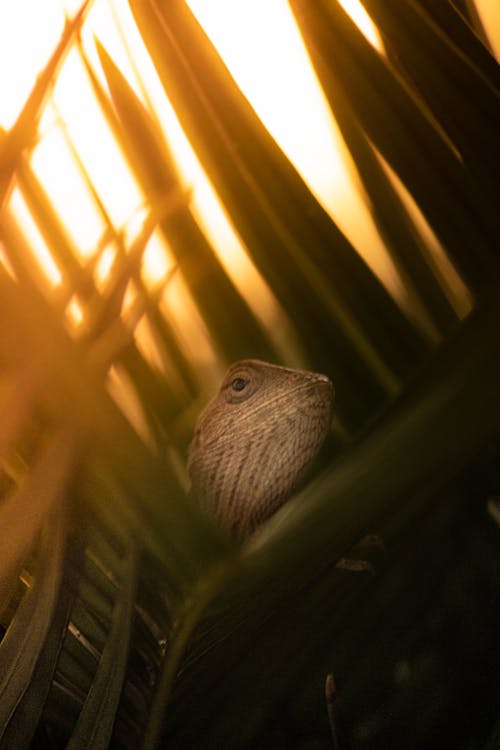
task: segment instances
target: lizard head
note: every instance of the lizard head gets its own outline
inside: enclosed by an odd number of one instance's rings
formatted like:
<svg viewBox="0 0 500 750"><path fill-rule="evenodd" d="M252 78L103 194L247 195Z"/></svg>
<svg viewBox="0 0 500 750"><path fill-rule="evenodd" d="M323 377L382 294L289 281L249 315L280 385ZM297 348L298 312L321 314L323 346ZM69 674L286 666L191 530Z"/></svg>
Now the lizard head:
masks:
<svg viewBox="0 0 500 750"><path fill-rule="evenodd" d="M333 403L333 385L325 375L280 367L256 360L243 360L231 366L224 378L218 394L207 406L199 417L189 451L188 469L192 482L193 494L205 509L213 514L224 527L240 538L246 537L272 515L292 493L304 471L317 454L329 430Z"/></svg>

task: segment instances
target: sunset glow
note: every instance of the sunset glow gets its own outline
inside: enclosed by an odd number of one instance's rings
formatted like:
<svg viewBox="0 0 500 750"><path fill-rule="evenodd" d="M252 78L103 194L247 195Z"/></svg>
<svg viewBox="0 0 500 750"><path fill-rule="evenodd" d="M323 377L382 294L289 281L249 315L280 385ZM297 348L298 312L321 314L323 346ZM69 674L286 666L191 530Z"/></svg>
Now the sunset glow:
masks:
<svg viewBox="0 0 500 750"><path fill-rule="evenodd" d="M319 87L286 0L259 2L216 0L208 4L191 0L191 7L212 38L237 81L263 121L319 199L362 253L370 245L369 261L387 279L392 275L386 255L356 186L355 171ZM92 253L105 227L67 143L71 143L116 227L126 222L144 199L115 144L90 87L78 50L71 51L58 77L54 92L54 107L48 107L41 122L43 136L32 157L33 168L50 195L83 260ZM82 34L84 49L100 74L91 34L96 33L140 97L145 91L179 164L183 178L192 191L192 208L220 253L223 262L237 284L257 301L259 315L267 315L272 302L266 287L254 269L218 201L167 100L135 26L127 4L96 0ZM63 4L58 0L44 3L45 14L37 16L41 4L24 0L11 11L0 28L11 28L24 35L23 17L38 18L38 32L30 43L31 57L17 54L8 44L15 36L11 33L5 35L4 55L14 56L25 88L18 86L3 92L0 121L5 127L11 124L29 91L32 76L41 68L57 41L64 23ZM345 6L376 43L376 34L356 0ZM147 275L151 281L155 266L163 274L166 260L152 265L149 250ZM74 2L64 6L74 12L77 6ZM259 55L253 53L258 43Z"/></svg>
<svg viewBox="0 0 500 750"><path fill-rule="evenodd" d="M286 0L213 0L209 3L199 0L188 0L189 5L215 45L238 85L249 100L262 121L326 210L331 215L367 262L396 295L400 292L396 274L360 191L355 167L319 85L292 13ZM379 40L376 30L359 2L344 0L345 8L378 45Z"/></svg>
<svg viewBox="0 0 500 750"><path fill-rule="evenodd" d="M339 3L350 16L367 39L378 51L382 52L383 48L382 42L380 36L376 27L362 4L359 0L338 0Z"/></svg>
<svg viewBox="0 0 500 750"><path fill-rule="evenodd" d="M58 286L62 280L62 275L47 246L39 230L36 225L26 204L18 189L14 189L11 196L10 203L10 209L17 222L18 226L22 228L22 233L26 242L26 246L29 250L34 262L38 265L46 277L51 286Z"/></svg>
<svg viewBox="0 0 500 750"><path fill-rule="evenodd" d="M85 264L100 250L94 272L97 287L103 289L117 249L104 240L109 222L130 249L141 230L141 222L133 222L143 209L146 199L95 97L84 62L86 58L104 87L105 82L93 40L100 40L159 127L178 165L180 183L191 211L212 244L229 276L259 317L274 331L278 320L285 324L275 298L254 266L215 193L164 92L127 4L119 0L95 0L81 32L81 48L74 44L60 70L40 123L40 136L30 155L30 166L51 201L80 263ZM190 7L213 42L235 80L262 121L317 198L383 282L404 305L406 294L374 223L355 168L320 87L287 0L187 0ZM0 127L11 128L37 77L60 38L67 14L72 15L81 4L73 0L20 0L0 5L0 65L17 73L0 79ZM12 193L7 209L18 223L35 260L51 288L62 284L62 272L28 210L20 184ZM168 276L176 262L161 231L154 231L147 243L142 266L142 278L150 290ZM167 287L163 302L183 325L191 326L195 309L179 278ZM339 0L372 45L383 54L380 36L359 0ZM477 0L483 17L494 17L487 0ZM84 314L73 299L71 317L75 320Z"/></svg>

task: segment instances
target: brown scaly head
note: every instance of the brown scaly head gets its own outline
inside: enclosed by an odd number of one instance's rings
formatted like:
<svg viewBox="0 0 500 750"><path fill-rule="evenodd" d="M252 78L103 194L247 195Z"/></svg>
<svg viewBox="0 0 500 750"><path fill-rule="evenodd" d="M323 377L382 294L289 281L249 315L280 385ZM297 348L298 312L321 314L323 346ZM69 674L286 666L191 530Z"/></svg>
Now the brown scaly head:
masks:
<svg viewBox="0 0 500 750"><path fill-rule="evenodd" d="M292 493L305 469L318 452L330 427L334 393L331 381L324 375L280 367L256 360L244 360L233 364L224 377L219 393L207 406L199 417L189 451L188 469L192 482L192 492L203 507L214 515L223 526L239 538L246 538L278 509Z"/></svg>

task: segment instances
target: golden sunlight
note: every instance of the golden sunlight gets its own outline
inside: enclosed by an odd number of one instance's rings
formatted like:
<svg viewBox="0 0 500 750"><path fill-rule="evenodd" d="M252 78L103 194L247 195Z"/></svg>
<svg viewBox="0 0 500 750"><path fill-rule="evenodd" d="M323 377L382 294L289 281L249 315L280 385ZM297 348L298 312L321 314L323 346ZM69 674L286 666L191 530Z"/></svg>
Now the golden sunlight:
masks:
<svg viewBox="0 0 500 750"><path fill-rule="evenodd" d="M70 301L67 307L66 312L69 319L76 329L82 323L84 318L84 314L82 308L77 299L73 296Z"/></svg>
<svg viewBox="0 0 500 750"><path fill-rule="evenodd" d="M458 271L448 257L437 237L414 199L398 176L377 150L377 157L390 180L394 189L401 199L413 223L415 232L423 239L423 247L427 249L427 261L434 270L450 303L459 317L463 319L471 312L473 305L472 296Z"/></svg>
<svg viewBox="0 0 500 750"><path fill-rule="evenodd" d="M24 199L18 189L14 188L11 197L9 207L16 220L18 227L20 227L28 248L35 262L43 272L51 286L58 286L62 280L62 276L61 272L53 258L39 230L33 219Z"/></svg>
<svg viewBox="0 0 500 750"><path fill-rule="evenodd" d="M72 245L80 258L84 260L93 254L105 226L96 209L95 203L78 167L74 155L67 144L63 125L56 122L46 128L46 117L42 122L42 130L43 136L32 152L31 163L33 170L56 206L59 217L66 230L67 235L73 239ZM49 106L47 113L52 110Z"/></svg>
<svg viewBox="0 0 500 750"><path fill-rule="evenodd" d="M50 198L80 262L85 263L101 248L95 267L96 283L102 288L117 251L112 245L101 247L108 223L118 232L134 224L134 230L124 243L129 248L141 230L135 228L133 219L144 208L144 196L98 104L84 64L85 56L104 85L93 37L99 38L161 129L179 167L181 183L187 192L190 207L238 289L273 332L285 323L282 312L245 251L165 95L126 2L119 0L95 0L82 30L80 48L74 44L62 66L40 123L39 139L31 154L30 166ZM375 226L355 168L317 80L287 0L186 0L217 48L235 80L267 128L319 200L374 271L402 302L405 296L400 280ZM0 68L16 73L0 78L0 128L11 127L61 35L67 11L73 13L82 4L76 0L21 0L0 4ZM61 285L63 277L23 199L20 187L13 190L6 210L16 219L37 263L51 286ZM172 255L160 232L154 232L148 242L142 269L143 279L150 288L161 282L173 267ZM179 278L164 291L169 308L186 327L196 313ZM373 46L382 51L382 42L360 0L339 0ZM70 316L76 321L84 314L73 300ZM488 0L477 0L482 13L492 13ZM8 268L8 252L1 252L0 261Z"/></svg>
<svg viewBox="0 0 500 750"><path fill-rule="evenodd" d="M401 298L402 288L391 260L374 224L369 208L364 200L356 169L319 85L292 13L286 0L267 0L263 3L252 0L213 0L209 3L198 0L188 0L189 5L217 48L241 90L249 100L264 124L299 172L319 201L330 214L366 261L394 294ZM345 7L370 35L370 40L380 44L377 33L365 11L356 0L345 1Z"/></svg>
<svg viewBox="0 0 500 750"><path fill-rule="evenodd" d="M475 5L484 28L493 53L498 61L500 61L500 2L497 0L475 0Z"/></svg>
<svg viewBox="0 0 500 750"><path fill-rule="evenodd" d="M263 121L326 209L331 213L362 254L370 247L368 261L394 290L396 277L357 186L355 169L324 100L286 0L269 0L265 3L231 0L215 0L209 4L191 0L190 4ZM123 225L143 202L142 194L123 158L95 100L80 56L74 48L64 63L55 85L52 103L46 109L41 124L42 137L32 155L32 167L55 204L58 213L83 261L93 252L106 226L88 188L91 182L115 227ZM236 284L263 317L279 315L271 294L246 255L168 103L127 6L114 0L96 0L82 33L84 51L99 72L92 35L97 34L146 106L152 106L179 164L185 182L192 190L192 207ZM3 54L19 68L21 84L3 91L0 122L10 126L28 94L37 73L55 45L64 23L62 0L47 0L43 15L37 16L41 4L24 0L3 11L0 23L4 36ZM146 276L151 283L166 271L165 253L158 253L158 239L155 251L148 250ZM346 7L374 43L378 43L375 31L357 0L345 0ZM30 43L31 56L19 55L20 45L14 41L26 32L22 20L28 16L36 21L37 32ZM43 265L53 282L55 273L49 271L46 250ZM75 2L65 3L66 9L76 10ZM259 55L253 54L258 41Z"/></svg>
<svg viewBox="0 0 500 750"><path fill-rule="evenodd" d="M65 124L65 129L80 157L96 190L104 201L106 210L115 226L123 225L145 200L105 120L90 86L85 70L77 51L72 49L59 75L54 91L54 97L58 111ZM54 161L60 169L59 155L54 155Z"/></svg>
<svg viewBox="0 0 500 750"><path fill-rule="evenodd" d="M338 0L340 4L353 20L369 42L381 53L383 50L383 45L380 36L376 27L362 4L359 0Z"/></svg>
<svg viewBox="0 0 500 750"><path fill-rule="evenodd" d="M152 236L147 244L143 257L143 261L142 274L148 286L152 287L160 280L165 278L168 271L172 268L172 264L169 260L165 251L165 246L160 234L156 231Z"/></svg>
<svg viewBox="0 0 500 750"><path fill-rule="evenodd" d="M38 73L46 63L58 41L63 28L64 18L60 0L16 0L16 2L0 2L0 64L2 72L0 79L0 126L7 129L13 125L32 88Z"/></svg>
<svg viewBox="0 0 500 750"><path fill-rule="evenodd" d="M105 283L116 257L116 250L114 246L108 245L101 253L97 261L95 268L95 279L97 286L100 291L104 290Z"/></svg>
<svg viewBox="0 0 500 750"><path fill-rule="evenodd" d="M268 327L272 338L276 331L284 331L287 322L273 295L249 258L195 153L185 135L174 111L165 95L161 84L128 8L117 0L110 0L114 26L108 42L107 26L103 25L101 32L112 55L135 92L150 110L161 130L179 168L181 182L189 192L189 203L194 216L215 249L226 271L239 291L257 315ZM171 305L182 305L182 294L170 295ZM284 335L276 335L275 344L278 350L283 348ZM287 347L284 355L293 360L294 354ZM93 50L90 45L84 49L92 59ZM149 283L155 281L150 268Z"/></svg>

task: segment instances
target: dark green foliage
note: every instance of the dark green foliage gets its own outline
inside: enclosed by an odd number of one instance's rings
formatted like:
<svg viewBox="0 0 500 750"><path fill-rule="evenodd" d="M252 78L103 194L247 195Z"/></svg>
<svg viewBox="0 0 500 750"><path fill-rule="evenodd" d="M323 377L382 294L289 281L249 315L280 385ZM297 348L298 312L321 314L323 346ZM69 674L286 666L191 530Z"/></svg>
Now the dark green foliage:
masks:
<svg viewBox="0 0 500 750"><path fill-rule="evenodd" d="M341 657L343 643L365 631L376 647L380 622L397 615L401 608L389 599L394 571L388 574L379 555L380 572L367 582L349 580L354 574L334 569L334 561L347 554L351 543L372 531L382 532L391 559L393 546L398 549L402 567L424 554L410 535L414 518L426 512L429 535L447 534L443 527L454 528L449 504L442 509L440 495L446 496L446 482L498 433L498 414L491 414L489 403L498 404L500 386L494 364L500 354L497 343L492 345L498 323L498 308L494 313L495 324L489 320L492 310L467 323L459 337L442 351L423 376L419 386L404 396L359 444L344 454L323 478L291 502L281 526L278 522L265 543L246 556L246 564L234 586L228 586L226 605L220 605L200 631L179 684L179 697L172 714L173 735L180 747L189 747L194 733L217 737L222 746L229 745L230 736L234 747L252 747L251 738L271 709L277 711L284 694L294 691L311 663L322 660L322 653L332 653L335 665ZM354 593L359 586L367 598L375 588L379 593L381 610L370 612ZM412 611L415 594L410 587L397 595L409 597L402 609ZM500 616L499 605L488 601L483 604L496 621ZM495 576L490 568L482 584L495 590ZM407 635L415 645L420 640L418 626ZM231 712L225 712L222 705L237 693ZM213 696L209 710L203 709L205 695ZM440 570L435 570L436 586L443 585ZM433 435L432 439L422 443L415 435ZM485 498L481 491L478 499L485 514ZM430 650L429 658L440 659L439 652ZM431 551L438 566L440 550ZM443 689L453 693L457 686L443 685ZM252 677L253 670L261 675L257 684ZM444 628L439 628L437 637L446 638ZM433 514L428 507L430 502L437 504ZM405 587L404 578L398 578L397 585ZM248 712L248 705L254 705L255 713ZM351 669L362 669L362 661ZM329 671L327 658L322 669ZM407 551L400 537L406 538Z"/></svg>

